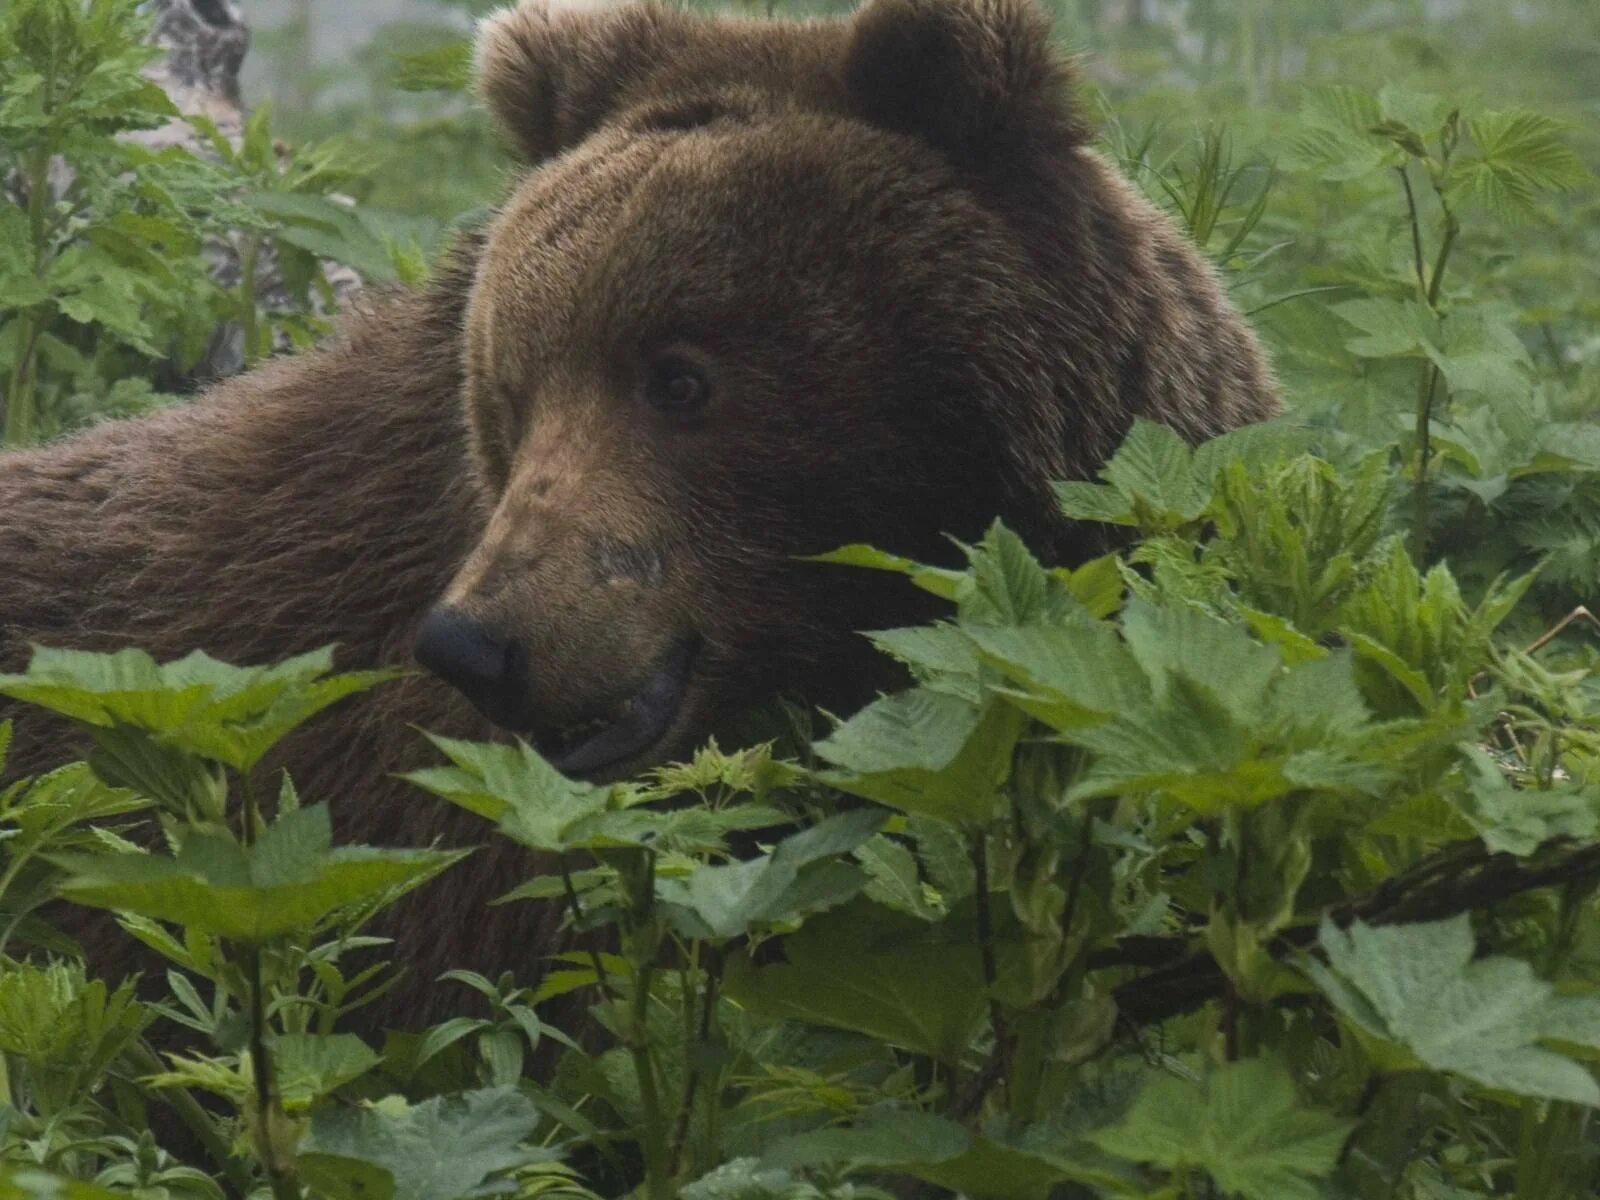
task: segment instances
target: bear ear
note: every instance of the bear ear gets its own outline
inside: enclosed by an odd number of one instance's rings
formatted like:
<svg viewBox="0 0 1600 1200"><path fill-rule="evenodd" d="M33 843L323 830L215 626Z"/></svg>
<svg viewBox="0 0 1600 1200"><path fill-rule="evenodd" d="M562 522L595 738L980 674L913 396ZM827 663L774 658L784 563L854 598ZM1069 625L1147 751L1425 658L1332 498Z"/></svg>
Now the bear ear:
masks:
<svg viewBox="0 0 1600 1200"><path fill-rule="evenodd" d="M577 143L600 123L639 73L660 56L666 15L653 5L608 9L589 0L525 0L521 5L487 16L479 23L474 54L478 95L529 164L540 162Z"/></svg>
<svg viewBox="0 0 1600 1200"><path fill-rule="evenodd" d="M872 0L856 16L845 68L846 84L857 112L871 123L930 142L959 166L979 169L1033 148L1062 148L1088 141L1088 132L1072 110L1070 71L1051 41L1050 22L1035 0Z"/></svg>

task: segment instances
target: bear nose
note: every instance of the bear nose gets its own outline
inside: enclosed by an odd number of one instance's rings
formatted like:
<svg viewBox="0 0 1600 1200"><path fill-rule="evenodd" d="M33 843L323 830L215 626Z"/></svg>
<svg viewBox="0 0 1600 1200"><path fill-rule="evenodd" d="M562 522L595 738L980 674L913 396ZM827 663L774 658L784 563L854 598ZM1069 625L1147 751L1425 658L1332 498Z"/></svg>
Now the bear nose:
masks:
<svg viewBox="0 0 1600 1200"><path fill-rule="evenodd" d="M462 692L487 718L504 727L518 731L525 725L529 699L529 679L526 666L526 656L515 640L504 638L484 624L449 606L433 609L421 627L414 653L419 664Z"/></svg>

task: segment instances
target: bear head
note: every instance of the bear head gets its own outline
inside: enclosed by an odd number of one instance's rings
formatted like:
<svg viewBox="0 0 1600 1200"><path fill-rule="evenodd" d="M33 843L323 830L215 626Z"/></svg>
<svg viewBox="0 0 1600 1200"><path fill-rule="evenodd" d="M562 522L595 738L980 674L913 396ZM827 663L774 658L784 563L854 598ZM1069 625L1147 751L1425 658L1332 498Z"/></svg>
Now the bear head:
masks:
<svg viewBox="0 0 1600 1200"><path fill-rule="evenodd" d="M486 20L477 46L481 95L530 168L487 230L468 306L464 342L467 418L484 515L482 535L424 627L417 654L497 723L528 737L568 773L612 778L687 751L764 696L787 690L842 708L890 681L860 630L924 619L929 613L902 580L805 559L851 541L938 561L998 516L1058 560L1099 545L1058 516L1050 482L1092 472L1136 414L1156 417L1197 438L1271 413L1275 400L1258 348L1194 251L1090 150L1046 22L1032 0L873 0L847 21L795 23L710 19L656 4L571 12L534 1Z"/></svg>

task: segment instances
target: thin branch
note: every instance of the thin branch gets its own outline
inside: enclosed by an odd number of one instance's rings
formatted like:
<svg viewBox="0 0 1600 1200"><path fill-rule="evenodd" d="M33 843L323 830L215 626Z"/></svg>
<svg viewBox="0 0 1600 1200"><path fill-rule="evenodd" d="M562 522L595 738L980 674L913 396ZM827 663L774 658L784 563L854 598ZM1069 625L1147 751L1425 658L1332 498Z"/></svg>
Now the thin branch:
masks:
<svg viewBox="0 0 1600 1200"><path fill-rule="evenodd" d="M565 856L559 856L558 863L566 900L573 919L575 929L581 934L583 913L579 898L575 888ZM585 948L596 976L597 985L603 996L609 1001L616 999L611 988L601 955L591 938L585 938Z"/></svg>
<svg viewBox="0 0 1600 1200"><path fill-rule="evenodd" d="M1402 183L1407 203L1410 228L1413 246L1414 268L1418 282L1419 296L1426 300L1428 293L1425 262L1419 213L1406 164L1401 164L1396 169Z"/></svg>
<svg viewBox="0 0 1600 1200"><path fill-rule="evenodd" d="M998 976L989 893L990 880L988 867L987 836L980 832L973 842L973 858L976 871L976 915L985 984L988 995L995 1054L1002 1066L1002 1077L1008 1041L1008 1032L1001 1004L995 994Z"/></svg>
<svg viewBox="0 0 1600 1200"><path fill-rule="evenodd" d="M1480 847L1463 844L1384 884L1368 896L1329 908L1323 915L1342 927L1358 919L1374 925L1435 921L1483 908L1527 891L1600 878L1600 844L1569 852L1557 851L1530 862L1506 853L1492 854ZM1200 952L1121 984L1112 991L1123 1027L1134 1029L1183 1015L1224 994L1228 979L1209 953ZM1273 949L1283 954L1315 946L1319 925L1308 924L1283 931Z"/></svg>

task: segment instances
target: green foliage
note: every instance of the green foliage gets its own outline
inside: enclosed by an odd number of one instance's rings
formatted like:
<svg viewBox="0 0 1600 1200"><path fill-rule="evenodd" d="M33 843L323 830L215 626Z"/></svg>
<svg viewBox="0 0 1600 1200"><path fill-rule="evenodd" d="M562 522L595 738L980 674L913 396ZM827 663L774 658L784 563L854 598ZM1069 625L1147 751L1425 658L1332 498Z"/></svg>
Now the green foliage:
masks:
<svg viewBox="0 0 1600 1200"><path fill-rule="evenodd" d="M1307 963L1307 970L1345 1019L1365 1034L1388 1043L1379 1053L1402 1056L1386 1065L1406 1067L1405 1054L1431 1069L1459 1074L1487 1087L1535 1097L1600 1107L1600 1086L1587 1068L1537 1043L1557 1042L1600 1049L1600 996L1558 997L1550 984L1538 978L1528 963L1500 956L1475 960L1471 922L1464 916L1445 923L1373 928L1357 923L1344 932L1325 923L1320 938L1330 964Z"/></svg>
<svg viewBox="0 0 1600 1200"><path fill-rule="evenodd" d="M272 133L269 106L259 108L235 145L204 116L189 117L202 151L129 137L179 119L170 98L140 72L160 52L143 41L149 23L136 0L15 0L0 11L0 321L0 379L5 380L3 444L24 445L103 412L130 412L157 404L199 361L221 326L239 327L247 364L264 356L278 338L303 345L324 327L312 311L331 297L322 261L345 262L374 280L394 277L394 257L362 217L328 195L356 178L337 150L312 146L291 155ZM267 306L258 292L269 258L289 299L289 308ZM210 261L219 255L239 257L238 282L230 285Z"/></svg>
<svg viewBox="0 0 1600 1200"><path fill-rule="evenodd" d="M1097 1133L1093 1139L1102 1149L1132 1161L1156 1163L1172 1171L1196 1168L1208 1171L1225 1193L1255 1200L1313 1200L1321 1194L1314 1182L1330 1175L1353 1124L1301 1106L1292 1077L1282 1065L1265 1058L1221 1066L1199 1083L1177 1078L1157 1078L1145 1087L1122 1123Z"/></svg>
<svg viewBox="0 0 1600 1200"><path fill-rule="evenodd" d="M430 739L443 761L407 778L535 855L502 904L556 908L573 937L521 975L447 974L457 1011L436 1025L357 1038L346 1022L393 981L385 942L362 932L373 912L462 856L333 845L330 805L259 767L301 722L381 677L333 674L326 653L267 668L43 651L0 690L78 722L94 746L89 761L0 789L0 1196L526 1197L865 1200L908 1194L1002 1200L1108 1197L1576 1200L1600 1190L1596 1065L1600 1060L1600 668L1589 610L1600 569L1600 358L1593 122L1571 80L1592 77L1593 7L1551 0L1496 16L1488 6L1354 41L1342 19L1395 20L1391 2L1286 3L1170 5L1142 25L1114 26L1110 6L1058 3L1107 58L1105 145L1205 249L1273 347L1292 415L1197 446L1142 420L1096 480L1060 483L1063 510L1126 538L1119 551L1071 568L1046 565L997 524L951 568L856 545L821 556L815 571L883 570L949 604L940 621L868 634L908 683L825 731L796 763L768 745L721 750L604 787L566 779L527 746ZM17 0L0 12L0 122L13 206L0 209L0 351L45 431L109 404L142 402L220 319L240 323L252 356L312 330L303 310L273 316L212 283L197 260L204 240L225 234L310 301L327 257L386 276L393 238L424 238L494 194L494 140L462 104L470 0L442 5L437 20L377 30L361 61L368 90L347 104L309 72L280 85L279 117L298 133L347 127L361 152L279 151L260 113L237 146L213 137L205 161L115 140L167 114L145 83L131 4ZM99 982L52 920L51 900L103 908L169 966L163 978ZM200 1150L175 1160L149 1130L151 1105L171 1104ZM66 190L28 187L45 149L77 170ZM1536 40L1558 69L1507 73L1499 58ZM406 220L329 199L332 186L406 208ZM1205 124L1174 134L1140 119L1182 111ZM819 15L841 3L747 6Z"/></svg>
<svg viewBox="0 0 1600 1200"><path fill-rule="evenodd" d="M396 1097L362 1110L324 1109L315 1120L300 1157L301 1172L312 1187L329 1194L389 1197L393 1200L451 1200L474 1193L491 1177L551 1156L550 1152L521 1146L538 1122L538 1111L529 1100L510 1089L471 1092L411 1105Z"/></svg>

